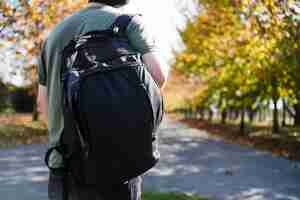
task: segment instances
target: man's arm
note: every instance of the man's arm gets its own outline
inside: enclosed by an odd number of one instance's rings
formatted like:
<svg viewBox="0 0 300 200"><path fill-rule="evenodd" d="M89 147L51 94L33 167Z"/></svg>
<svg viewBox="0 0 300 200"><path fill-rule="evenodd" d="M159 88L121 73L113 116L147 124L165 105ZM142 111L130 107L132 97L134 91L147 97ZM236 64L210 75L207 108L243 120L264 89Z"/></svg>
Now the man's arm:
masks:
<svg viewBox="0 0 300 200"><path fill-rule="evenodd" d="M135 50L141 54L144 62L148 67L148 69L152 76L159 85L162 90L164 86L168 75L169 70L169 66L161 59L160 51L155 41L154 37L149 29L149 26L146 25L144 20L141 16L137 15L132 18L130 23L127 28L127 35L130 43Z"/></svg>
<svg viewBox="0 0 300 200"><path fill-rule="evenodd" d="M165 86L166 82L168 76L169 68L165 62L161 59L159 55L157 55L154 53L147 53L143 55L142 58L146 65L148 65L150 73L155 80L158 84L162 91Z"/></svg>
<svg viewBox="0 0 300 200"><path fill-rule="evenodd" d="M43 85L39 84L38 90L37 103L37 109L41 116L42 121L48 124L48 104L47 91L47 87Z"/></svg>

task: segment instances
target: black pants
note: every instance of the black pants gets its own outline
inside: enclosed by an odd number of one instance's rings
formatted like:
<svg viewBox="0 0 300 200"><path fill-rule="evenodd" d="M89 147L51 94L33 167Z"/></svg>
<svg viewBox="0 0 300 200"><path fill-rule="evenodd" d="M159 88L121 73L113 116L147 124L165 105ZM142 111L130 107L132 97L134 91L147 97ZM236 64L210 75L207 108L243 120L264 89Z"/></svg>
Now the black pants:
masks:
<svg viewBox="0 0 300 200"><path fill-rule="evenodd" d="M67 182L68 194L68 200L141 200L141 190L142 178L140 177L133 179L127 184L122 184L109 189L109 190L105 189L105 190L93 187L80 187L73 181L71 177L69 177ZM63 200L64 194L64 182L62 174L55 174L50 172L49 178L48 191L49 200Z"/></svg>

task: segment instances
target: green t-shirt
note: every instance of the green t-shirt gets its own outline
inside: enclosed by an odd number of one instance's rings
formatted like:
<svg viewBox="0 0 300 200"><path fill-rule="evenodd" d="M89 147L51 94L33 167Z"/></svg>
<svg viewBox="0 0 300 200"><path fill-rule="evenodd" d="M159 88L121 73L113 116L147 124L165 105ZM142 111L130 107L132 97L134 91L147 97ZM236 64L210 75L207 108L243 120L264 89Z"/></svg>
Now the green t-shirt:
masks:
<svg viewBox="0 0 300 200"><path fill-rule="evenodd" d="M38 69L38 74L39 84L46 86L48 94L48 121L49 143L49 147L53 147L57 145L64 127L64 121L62 107L63 106L62 99L62 86L60 80L60 74L62 61L61 58L61 53L63 49L69 42L73 38L84 33L95 30L103 30L109 28L117 17L122 14L119 9L97 3L94 3L68 17L67 17L55 27L44 42L39 60ZM127 28L126 33L132 48L143 55L143 54L156 51L157 47L153 38L149 33L141 17L137 15L135 15ZM62 163L61 156L55 151L50 157L50 167L59 167Z"/></svg>

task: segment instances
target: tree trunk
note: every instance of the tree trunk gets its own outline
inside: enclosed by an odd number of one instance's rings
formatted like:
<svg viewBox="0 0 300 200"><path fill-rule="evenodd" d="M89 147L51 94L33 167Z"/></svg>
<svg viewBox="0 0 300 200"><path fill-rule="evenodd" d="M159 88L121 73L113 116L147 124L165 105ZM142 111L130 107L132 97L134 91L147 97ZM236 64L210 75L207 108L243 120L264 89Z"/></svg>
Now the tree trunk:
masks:
<svg viewBox="0 0 300 200"><path fill-rule="evenodd" d="M234 120L234 112L232 108L230 108L228 112L229 118L230 120Z"/></svg>
<svg viewBox="0 0 300 200"><path fill-rule="evenodd" d="M272 132L274 133L278 133L279 131L279 124L278 115L278 111L277 102L278 100L275 96L273 99L274 110L273 108L273 123Z"/></svg>
<svg viewBox="0 0 300 200"><path fill-rule="evenodd" d="M283 105L282 110L282 123L281 123L283 128L284 127L286 126L286 103L284 99L282 101L283 104L281 105Z"/></svg>
<svg viewBox="0 0 300 200"><path fill-rule="evenodd" d="M240 130L241 134L243 134L244 136L245 132L245 108L243 107L241 111L241 117L240 126Z"/></svg>
<svg viewBox="0 0 300 200"><path fill-rule="evenodd" d="M253 123L255 115L255 113L253 109L249 109L248 115L250 123L251 125Z"/></svg>
<svg viewBox="0 0 300 200"><path fill-rule="evenodd" d="M199 119L202 120L204 119L204 109L203 108L199 108L198 107L197 112L199 115Z"/></svg>
<svg viewBox="0 0 300 200"><path fill-rule="evenodd" d="M277 103L279 98L278 87L278 82L276 78L274 77L273 76L271 81L272 91L272 100L274 108L273 111L273 117L272 122L273 120L272 132L274 133L278 133L279 131L279 125L278 110Z"/></svg>
<svg viewBox="0 0 300 200"><path fill-rule="evenodd" d="M213 112L210 108L209 110L209 119L208 119L211 123L213 119Z"/></svg>
<svg viewBox="0 0 300 200"><path fill-rule="evenodd" d="M185 109L184 113L184 117L187 119L190 119L192 114L191 115L191 110L192 109L189 108Z"/></svg>
<svg viewBox="0 0 300 200"><path fill-rule="evenodd" d="M295 112L294 121L294 126L300 126L300 103L296 103L298 104L294 105Z"/></svg>
<svg viewBox="0 0 300 200"><path fill-rule="evenodd" d="M38 119L39 114L38 113L36 107L37 106L34 106L34 110L32 114L32 121L37 121Z"/></svg>
<svg viewBox="0 0 300 200"><path fill-rule="evenodd" d="M227 114L228 114L226 110L223 110L221 114L221 122L222 124L226 124L227 118Z"/></svg>
<svg viewBox="0 0 300 200"><path fill-rule="evenodd" d="M234 112L234 120L237 120L239 117L240 113L238 109L235 109Z"/></svg>
<svg viewBox="0 0 300 200"><path fill-rule="evenodd" d="M35 95L35 100L33 102L33 107L32 116L32 120L33 122L37 121L39 117L39 113L37 109L37 98L36 98L38 95L38 87L39 87L37 82L34 82L33 84L33 88L32 93L34 97Z"/></svg>
<svg viewBox="0 0 300 200"><path fill-rule="evenodd" d="M264 118L263 117L263 112L264 112L262 108L260 108L258 112L258 120L259 122L263 122Z"/></svg>

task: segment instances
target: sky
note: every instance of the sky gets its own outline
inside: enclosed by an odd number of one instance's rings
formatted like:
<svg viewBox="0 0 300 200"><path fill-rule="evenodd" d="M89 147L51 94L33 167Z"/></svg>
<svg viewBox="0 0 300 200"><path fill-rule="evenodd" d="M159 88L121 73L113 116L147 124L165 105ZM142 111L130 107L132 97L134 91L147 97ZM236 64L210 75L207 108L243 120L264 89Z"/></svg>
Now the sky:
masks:
<svg viewBox="0 0 300 200"><path fill-rule="evenodd" d="M168 63L172 63L173 59L172 50L180 51L183 47L177 29L178 28L182 29L185 23L185 19L184 15L188 14L195 12L195 9L192 0L155 0L151 1L145 0L130 0L130 4L123 8L123 9L132 13L142 14L146 22L146 24L153 35L161 51L160 51L162 56ZM8 75L11 70L9 66L13 66L13 62L15 62L14 56L9 53L6 49L0 47L0 76L6 81L13 83L17 85L21 85L24 83L22 77L19 73L11 79Z"/></svg>
<svg viewBox="0 0 300 200"><path fill-rule="evenodd" d="M160 48L164 58L168 60L172 59L172 49L180 49L181 44L180 41L180 37L177 31L177 27L183 27L184 23L184 19L183 15L178 11L181 9L176 6L176 0L160 0L162 1L156 0L152 1L142 0L131 0L129 4L126 8L129 12L137 13L141 13L146 22L147 27L151 27L150 30L154 37L157 43Z"/></svg>

